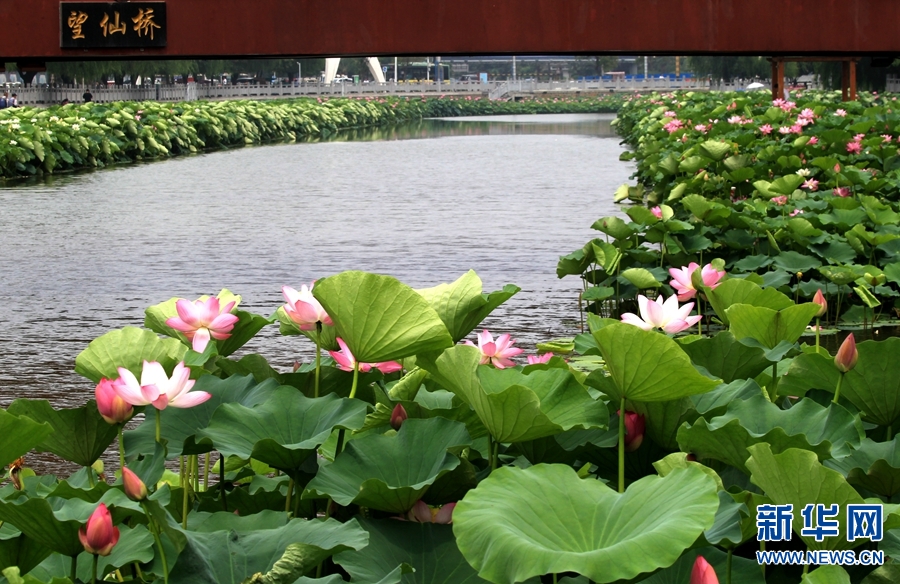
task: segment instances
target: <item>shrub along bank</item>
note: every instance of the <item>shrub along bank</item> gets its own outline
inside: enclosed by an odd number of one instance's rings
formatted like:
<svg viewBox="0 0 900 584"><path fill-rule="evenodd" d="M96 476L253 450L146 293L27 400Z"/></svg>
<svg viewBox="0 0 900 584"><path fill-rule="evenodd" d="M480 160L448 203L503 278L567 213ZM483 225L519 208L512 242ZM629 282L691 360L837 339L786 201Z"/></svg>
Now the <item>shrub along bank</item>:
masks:
<svg viewBox="0 0 900 584"><path fill-rule="evenodd" d="M22 177L145 160L274 141L292 141L308 137L327 136L343 129L388 125L426 117L502 114L615 112L624 99L615 95L598 98L537 100L525 102L505 102L476 98L385 98L317 100L308 98L279 101L240 101L167 103L139 102L94 103L43 108L25 107L0 111L0 178Z"/></svg>

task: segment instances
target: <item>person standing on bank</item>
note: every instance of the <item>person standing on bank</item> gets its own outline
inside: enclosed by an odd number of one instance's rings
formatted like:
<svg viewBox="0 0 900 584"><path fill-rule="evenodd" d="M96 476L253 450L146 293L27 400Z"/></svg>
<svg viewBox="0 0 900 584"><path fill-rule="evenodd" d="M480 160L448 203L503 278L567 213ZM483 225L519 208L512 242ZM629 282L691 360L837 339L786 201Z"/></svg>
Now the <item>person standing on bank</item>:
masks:
<svg viewBox="0 0 900 584"><path fill-rule="evenodd" d="M0 98L0 109L4 109L8 107L8 92L4 92Z"/></svg>
<svg viewBox="0 0 900 584"><path fill-rule="evenodd" d="M91 92L90 89L86 89L83 95L83 99L85 103L91 102L93 97Z"/></svg>
<svg viewBox="0 0 900 584"><path fill-rule="evenodd" d="M12 107L13 108L18 107L17 94L15 93L14 92L8 100L8 107Z"/></svg>

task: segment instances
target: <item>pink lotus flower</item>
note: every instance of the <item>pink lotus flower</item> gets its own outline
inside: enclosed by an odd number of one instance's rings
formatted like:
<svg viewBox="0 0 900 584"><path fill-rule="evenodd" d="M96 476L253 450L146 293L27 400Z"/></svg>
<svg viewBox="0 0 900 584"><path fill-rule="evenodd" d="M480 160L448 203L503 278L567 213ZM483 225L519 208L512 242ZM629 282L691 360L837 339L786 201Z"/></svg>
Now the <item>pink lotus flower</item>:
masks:
<svg viewBox="0 0 900 584"><path fill-rule="evenodd" d="M837 109L834 113L834 115L841 117L845 117L847 114L847 112L843 109Z"/></svg>
<svg viewBox="0 0 900 584"><path fill-rule="evenodd" d="M123 485L125 493L131 500L137 501L141 501L147 498L149 494L146 486L142 480L132 471L126 467L122 467L122 473Z"/></svg>
<svg viewBox="0 0 900 584"><path fill-rule="evenodd" d="M730 124L741 124L742 122L742 117L740 116L735 115L728 118L727 121Z"/></svg>
<svg viewBox="0 0 900 584"><path fill-rule="evenodd" d="M773 130L772 126L769 124L765 124L759 127L760 131L760 132L765 135L766 135L770 134Z"/></svg>
<svg viewBox="0 0 900 584"><path fill-rule="evenodd" d="M832 190L834 195L840 197L846 197L850 196L850 192L849 187L836 187Z"/></svg>
<svg viewBox="0 0 900 584"><path fill-rule="evenodd" d="M190 408L205 402L211 398L211 394L204 391L190 391L196 381L190 379L190 369L181 362L176 365L170 379L166 374L161 363L144 361L140 381L127 369L120 367L118 369L120 376L114 383L115 390L121 398L130 404L137 406L151 405L157 409L162 410L169 406L177 408Z"/></svg>
<svg viewBox="0 0 900 584"><path fill-rule="evenodd" d="M803 213L804 212L800 209L794 209L793 211L789 213L789 216L792 217L796 216Z"/></svg>
<svg viewBox="0 0 900 584"><path fill-rule="evenodd" d="M780 107L785 104L785 100L781 98L775 98L772 103L774 107Z"/></svg>
<svg viewBox="0 0 900 584"><path fill-rule="evenodd" d="M625 429L625 448L626 452L632 452L638 449L642 442L644 436L645 426L645 419L643 415L626 410L624 419ZM617 415L620 415L620 410L617 410Z"/></svg>
<svg viewBox="0 0 900 584"><path fill-rule="evenodd" d="M810 123L811 123L809 119L801 117L799 117L796 121L794 125L797 126L804 127Z"/></svg>
<svg viewBox="0 0 900 584"><path fill-rule="evenodd" d="M819 310L814 317L819 318L825 314L827 310L827 302L820 288L815 294L812 302L820 306Z"/></svg>
<svg viewBox="0 0 900 584"><path fill-rule="evenodd" d="M391 415L390 420L390 425L394 430L399 431L401 427L403 422L408 419L408 415L405 409L401 403L398 403L394 408Z"/></svg>
<svg viewBox="0 0 900 584"><path fill-rule="evenodd" d="M815 136L811 136L813 137L810 137L808 142L806 143L809 145L816 145L818 142L818 138Z"/></svg>
<svg viewBox="0 0 900 584"><path fill-rule="evenodd" d="M354 367L357 363L354 355L344 341L339 336L336 340L340 348L340 351L329 351L329 353L338 365L341 370L348 371L353 371ZM373 367L386 374L398 371L402 369L402 365L395 361L387 361L389 362L369 363L358 363L358 368L360 372L365 373L370 371Z"/></svg>
<svg viewBox="0 0 900 584"><path fill-rule="evenodd" d="M720 584L714 569L703 557L698 555L693 566L689 584Z"/></svg>
<svg viewBox="0 0 900 584"><path fill-rule="evenodd" d="M408 521L423 523L448 524L452 524L452 513L457 503L449 503L444 505L438 509L431 508L420 499L407 514Z"/></svg>
<svg viewBox="0 0 900 584"><path fill-rule="evenodd" d="M673 111L669 110L669 111L664 112L663 117L673 118L677 118L677 113Z"/></svg>
<svg viewBox="0 0 900 584"><path fill-rule="evenodd" d="M201 353L205 350L211 338L222 340L229 338L235 323L239 320L237 316L230 313L235 304L234 300L220 309L219 298L211 297L206 300L199 299L193 302L183 299L178 299L175 306L179 316L166 319L166 325L185 334L192 343L192 347L194 351Z"/></svg>
<svg viewBox="0 0 900 584"><path fill-rule="evenodd" d="M833 168L834 172L836 173L840 173L841 169L841 167L839 163L836 163Z"/></svg>
<svg viewBox="0 0 900 584"><path fill-rule="evenodd" d="M662 211L660 206L656 206L651 209L652 214L658 219L662 219Z"/></svg>
<svg viewBox="0 0 900 584"><path fill-rule="evenodd" d="M802 132L802 126L799 124L795 124L790 127L790 132L796 134L801 134Z"/></svg>
<svg viewBox="0 0 900 584"><path fill-rule="evenodd" d="M779 107L785 112L789 112L794 109L797 105L793 102L791 101L786 101L780 106Z"/></svg>
<svg viewBox="0 0 900 584"><path fill-rule="evenodd" d="M116 545L119 539L119 529L113 526L111 515L104 503L100 503L88 520L85 527L80 528L78 536L86 552L96 555L107 556L111 553L112 548Z"/></svg>
<svg viewBox="0 0 900 584"><path fill-rule="evenodd" d="M834 361L836 367L840 372L845 373L853 369L858 361L858 351L856 347L855 339L853 333L850 333L845 339L839 348L835 356Z"/></svg>
<svg viewBox="0 0 900 584"><path fill-rule="evenodd" d="M708 126L707 126L703 124L698 124L694 126L695 130L703 134L705 134L708 130Z"/></svg>
<svg viewBox="0 0 900 584"><path fill-rule="evenodd" d="M880 136L883 138L883 143L891 143L892 139L892 136L888 134L884 134Z"/></svg>
<svg viewBox="0 0 900 584"><path fill-rule="evenodd" d="M778 131L782 134L786 135L791 133L791 128L787 126L781 126Z"/></svg>
<svg viewBox="0 0 900 584"><path fill-rule="evenodd" d="M286 302L284 309L290 319L299 326L301 330L312 330L316 328L316 323L320 322L324 325L333 326L333 321L312 293L314 282L309 287L302 285L299 292L290 286L283 286L282 292Z"/></svg>
<svg viewBox="0 0 900 584"><path fill-rule="evenodd" d="M702 319L702 315L689 316L695 303L691 302L681 307L678 306L678 299L676 295L671 296L663 302L663 297L659 296L655 301L651 301L642 295L638 295L640 317L632 313L625 313L621 315L622 322L636 326L647 331L658 328L669 334L675 334L691 327Z"/></svg>
<svg viewBox="0 0 900 584"><path fill-rule="evenodd" d="M805 119L809 120L813 120L815 118L815 114L813 110L809 108L804 108L799 115L799 117Z"/></svg>
<svg viewBox="0 0 900 584"><path fill-rule="evenodd" d="M865 138L865 134L860 133L860 134L855 135L853 139L854 141L859 142L863 139Z"/></svg>
<svg viewBox="0 0 900 584"><path fill-rule="evenodd" d="M95 389L95 395L98 411L107 423L112 424L118 424L123 423L130 419L133 413L133 406L119 396L115 389L115 382L109 379L103 378L98 384Z"/></svg>
<svg viewBox="0 0 900 584"><path fill-rule="evenodd" d="M538 364L548 363L553 356L553 352L548 352L541 355L531 355L527 356L527 362L529 365Z"/></svg>
<svg viewBox="0 0 900 584"><path fill-rule="evenodd" d="M801 186L811 191L817 191L819 183L816 179L810 178L803 182Z"/></svg>
<svg viewBox="0 0 900 584"><path fill-rule="evenodd" d="M671 134L682 128L684 123L679 120L675 119L667 123L663 126L666 131Z"/></svg>
<svg viewBox="0 0 900 584"><path fill-rule="evenodd" d="M673 279L668 283L676 290L678 301L684 301L694 297L697 291L694 287L692 280L692 275L695 270L699 268L698 263L692 262L687 267L677 268L670 268L669 272ZM718 286L725 272L716 270L711 264L706 264L701 271L701 277L705 286L714 289Z"/></svg>
<svg viewBox="0 0 900 584"><path fill-rule="evenodd" d="M786 195L781 195L772 198L771 201L777 205L782 205L786 204L788 199Z"/></svg>
<svg viewBox="0 0 900 584"><path fill-rule="evenodd" d="M509 334L505 333L499 336L495 342L493 337L486 328L478 336L478 347L482 354L480 364L491 364L499 369L510 367L515 365L511 358L521 354L524 350L512 346L516 341L511 339ZM471 346L475 346L473 342L466 340L465 344Z"/></svg>

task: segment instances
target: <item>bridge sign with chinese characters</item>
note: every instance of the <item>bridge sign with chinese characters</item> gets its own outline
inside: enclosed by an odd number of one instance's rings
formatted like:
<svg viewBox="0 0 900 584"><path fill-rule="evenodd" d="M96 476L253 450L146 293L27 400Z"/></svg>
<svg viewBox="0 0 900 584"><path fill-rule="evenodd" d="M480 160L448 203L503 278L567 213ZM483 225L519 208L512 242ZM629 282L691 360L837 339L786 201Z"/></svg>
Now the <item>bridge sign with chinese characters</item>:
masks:
<svg viewBox="0 0 900 584"><path fill-rule="evenodd" d="M65 48L124 48L165 47L167 39L166 12L166 2L60 2L60 47Z"/></svg>

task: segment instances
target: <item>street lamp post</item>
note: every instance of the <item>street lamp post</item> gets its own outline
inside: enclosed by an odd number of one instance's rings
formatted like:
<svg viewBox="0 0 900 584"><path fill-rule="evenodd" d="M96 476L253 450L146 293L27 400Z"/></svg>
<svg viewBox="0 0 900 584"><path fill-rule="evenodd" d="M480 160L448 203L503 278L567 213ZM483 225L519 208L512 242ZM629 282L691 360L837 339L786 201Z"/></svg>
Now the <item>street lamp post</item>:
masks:
<svg viewBox="0 0 900 584"><path fill-rule="evenodd" d="M303 84L302 83L302 66L301 62L297 61L298 67L298 86Z"/></svg>

